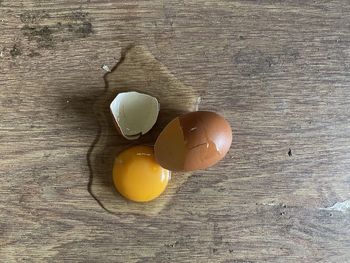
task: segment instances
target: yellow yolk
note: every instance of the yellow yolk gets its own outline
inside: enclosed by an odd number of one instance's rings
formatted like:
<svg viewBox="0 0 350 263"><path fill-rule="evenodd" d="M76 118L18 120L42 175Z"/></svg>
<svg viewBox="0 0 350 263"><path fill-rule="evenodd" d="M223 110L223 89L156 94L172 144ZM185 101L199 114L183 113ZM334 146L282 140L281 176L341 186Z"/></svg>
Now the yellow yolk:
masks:
<svg viewBox="0 0 350 263"><path fill-rule="evenodd" d="M113 170L113 181L116 189L121 195L130 200L138 202L145 202L150 201L158 197L165 189L170 178L170 171L163 168L157 163L154 157L154 152L152 147L144 146L134 146L120 153L115 160Z"/></svg>

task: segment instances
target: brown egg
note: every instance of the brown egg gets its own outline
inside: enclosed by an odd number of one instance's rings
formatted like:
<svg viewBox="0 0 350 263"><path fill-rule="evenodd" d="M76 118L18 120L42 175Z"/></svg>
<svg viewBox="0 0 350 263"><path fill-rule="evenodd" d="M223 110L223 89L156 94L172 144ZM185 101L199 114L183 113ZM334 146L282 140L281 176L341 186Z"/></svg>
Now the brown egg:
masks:
<svg viewBox="0 0 350 263"><path fill-rule="evenodd" d="M198 111L189 113L174 119L166 126L157 139L155 146L155 156L160 165L168 170L177 171L189 171L207 168L215 164L223 158L229 150L232 140L232 131L228 122L222 117L214 112L204 111Z"/></svg>

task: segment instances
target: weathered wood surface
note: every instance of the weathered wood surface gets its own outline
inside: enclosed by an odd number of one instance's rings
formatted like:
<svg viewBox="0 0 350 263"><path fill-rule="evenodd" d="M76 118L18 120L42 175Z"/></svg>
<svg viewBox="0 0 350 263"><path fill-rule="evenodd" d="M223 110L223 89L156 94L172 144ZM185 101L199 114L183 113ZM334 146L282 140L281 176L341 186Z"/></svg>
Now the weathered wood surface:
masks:
<svg viewBox="0 0 350 263"><path fill-rule="evenodd" d="M0 209L0 257L2 262L292 262L350 262L350 211L332 205L350 200L350 3L342 0L296 1L253 0L239 1L150 1L0 0ZM88 152L99 134L99 124L93 110L94 103L105 91L103 64L113 67L119 60L122 49L134 44L143 45L183 83L194 88L202 97L201 109L219 111L233 124L234 138L231 153L219 165L196 173L181 186L164 209L154 216L123 212L115 215L105 212L87 191L90 173L87 160Z"/></svg>

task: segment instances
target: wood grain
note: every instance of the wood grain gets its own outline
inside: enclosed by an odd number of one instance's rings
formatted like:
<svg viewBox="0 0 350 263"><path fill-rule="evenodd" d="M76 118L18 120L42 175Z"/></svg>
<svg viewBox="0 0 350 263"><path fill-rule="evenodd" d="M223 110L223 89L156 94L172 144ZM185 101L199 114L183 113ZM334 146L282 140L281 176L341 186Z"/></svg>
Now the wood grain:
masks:
<svg viewBox="0 0 350 263"><path fill-rule="evenodd" d="M349 107L350 89L350 4L342 0L293 1L271 0L199 1L189 0L167 1L94 1L60 0L56 1L0 0L0 154L0 210L0 257L3 262L262 262L350 262L350 213L323 209L350 199L350 111ZM92 108L97 98L105 93L103 64L113 67L120 59L121 50L131 45L143 45L181 82L194 88L202 98L201 109L218 111L229 120L234 130L232 150L220 164L205 171L197 171L177 191L169 203L155 216L123 212L112 215L103 210L87 191L89 179L88 152L99 134L99 122Z"/></svg>

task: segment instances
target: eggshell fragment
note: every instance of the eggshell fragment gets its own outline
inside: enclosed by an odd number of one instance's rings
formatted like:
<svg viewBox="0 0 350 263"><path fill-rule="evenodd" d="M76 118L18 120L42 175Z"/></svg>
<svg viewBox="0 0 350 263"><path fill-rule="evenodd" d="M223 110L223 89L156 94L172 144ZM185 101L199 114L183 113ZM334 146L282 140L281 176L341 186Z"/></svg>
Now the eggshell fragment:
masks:
<svg viewBox="0 0 350 263"><path fill-rule="evenodd" d="M222 117L214 112L204 111L198 111L189 113L174 119L167 125L158 137L155 146L155 156L160 165L168 170L177 171L189 171L207 168L215 164L225 156L231 146L232 138L232 131L228 122Z"/></svg>
<svg viewBox="0 0 350 263"><path fill-rule="evenodd" d="M153 127L157 120L159 112L159 104L157 99L149 95L133 91L131 92L127 92L119 93L111 103L110 106L110 110L113 116L117 129L125 138L129 140L133 140L137 139L142 135L148 132Z"/></svg>

